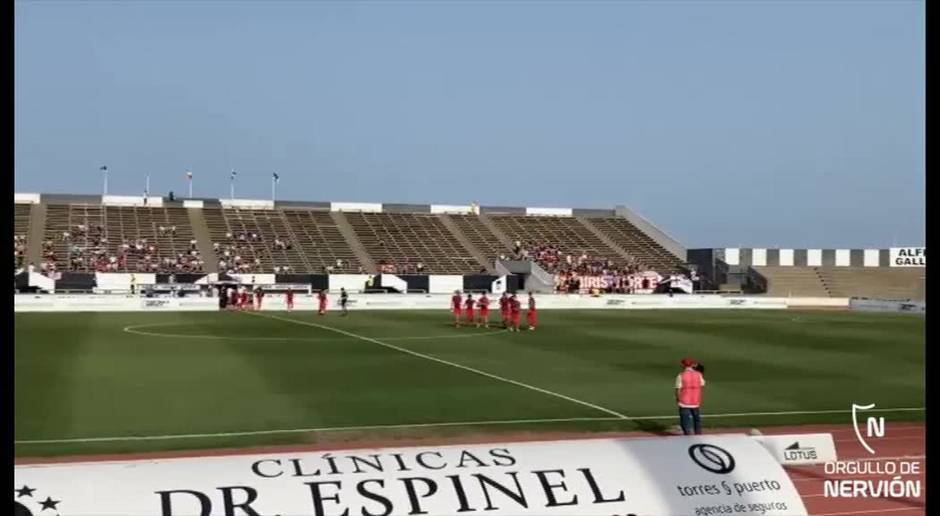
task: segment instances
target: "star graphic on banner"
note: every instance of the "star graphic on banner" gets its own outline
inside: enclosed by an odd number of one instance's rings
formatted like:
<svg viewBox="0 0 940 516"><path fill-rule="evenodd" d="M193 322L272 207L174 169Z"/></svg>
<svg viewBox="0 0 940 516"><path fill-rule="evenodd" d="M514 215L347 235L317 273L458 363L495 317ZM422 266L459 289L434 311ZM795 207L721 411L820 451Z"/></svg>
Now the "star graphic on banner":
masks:
<svg viewBox="0 0 940 516"><path fill-rule="evenodd" d="M33 488L29 488L29 487L25 485L20 489L14 489L17 494L17 498L24 496L28 496L31 497L33 492L37 489Z"/></svg>
<svg viewBox="0 0 940 516"><path fill-rule="evenodd" d="M55 501L50 498L52 497L47 497L45 501L40 502L42 506L42 510L49 509L55 510L57 504L61 502L59 501Z"/></svg>

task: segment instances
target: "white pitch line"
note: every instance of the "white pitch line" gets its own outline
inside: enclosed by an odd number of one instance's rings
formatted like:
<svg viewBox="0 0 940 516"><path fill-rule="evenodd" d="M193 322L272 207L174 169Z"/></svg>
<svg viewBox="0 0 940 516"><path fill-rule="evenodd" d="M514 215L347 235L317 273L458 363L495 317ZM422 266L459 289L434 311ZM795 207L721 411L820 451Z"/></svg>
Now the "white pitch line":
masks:
<svg viewBox="0 0 940 516"><path fill-rule="evenodd" d="M155 323L151 324L133 325L125 327L121 330L127 333L152 337L215 340L256 341L312 342L343 342L342 338L327 339L288 337L252 337L186 334L164 333L144 331L139 328L170 326L178 326L182 323ZM444 335L387 337L383 337L384 340L402 341L407 340L429 340L469 338L506 333L509 331L496 329L482 332Z"/></svg>
<svg viewBox="0 0 940 516"><path fill-rule="evenodd" d="M478 369L442 359L381 341L377 339L360 335L337 328L310 322L252 312L243 312L250 315L315 327L356 338L368 342L414 356L471 372L486 377L525 388L597 410L626 420L631 418L623 414L601 406L552 391L497 375Z"/></svg>
<svg viewBox="0 0 940 516"><path fill-rule="evenodd" d="M356 426L241 431L197 434L177 434L104 437L23 440L13 441L17 445L40 444L58 444L75 443L162 440L190 439L300 433L315 432L350 431L392 429L442 427L529 424L560 422L586 422L623 421L621 417L578 417L574 418L563 418L475 421L424 423L414 423ZM629 421L675 420L677 416L674 414L658 416L632 416ZM759 413L764 416L814 414L820 411L787 411L789 412L769 413L765 412ZM848 460L886 460L924 458L920 456L901 456L899 457L869 458L845 459ZM735 413L733 414L712 414L711 417L745 417L751 413ZM821 411L825 413L850 413L851 410ZM886 412L897 410L925 410L902 408L900 409L878 409Z"/></svg>

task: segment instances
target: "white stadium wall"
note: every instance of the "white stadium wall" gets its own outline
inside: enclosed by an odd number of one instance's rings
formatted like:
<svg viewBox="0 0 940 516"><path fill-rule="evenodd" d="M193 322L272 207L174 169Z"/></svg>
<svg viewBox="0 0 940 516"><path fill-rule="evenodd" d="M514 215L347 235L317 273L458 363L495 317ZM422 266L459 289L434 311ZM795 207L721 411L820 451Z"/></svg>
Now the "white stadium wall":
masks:
<svg viewBox="0 0 940 516"><path fill-rule="evenodd" d="M617 309L621 310L652 309L785 309L793 307L818 307L849 308L849 298L781 298L756 296L680 295L621 295L611 294L602 296L580 295L547 295L537 296L540 309ZM16 312L79 312L180 310L218 311L218 299L214 297L150 298L132 295L104 294L65 295L51 294L20 294L14 296L14 308ZM443 313L448 311L451 293L429 294L349 294L349 310L385 310L408 309L439 310ZM270 293L264 297L263 310L286 310L285 297L281 294ZM295 311L316 310L316 296L298 293L295 297ZM338 310L340 294L332 291L328 296L330 310ZM345 275L347 280L364 282L367 276Z"/></svg>
<svg viewBox="0 0 940 516"><path fill-rule="evenodd" d="M732 248L716 249L720 257L723 252L725 264L735 266L834 267L926 267L926 248L922 246L910 246L881 249L776 249L754 248Z"/></svg>

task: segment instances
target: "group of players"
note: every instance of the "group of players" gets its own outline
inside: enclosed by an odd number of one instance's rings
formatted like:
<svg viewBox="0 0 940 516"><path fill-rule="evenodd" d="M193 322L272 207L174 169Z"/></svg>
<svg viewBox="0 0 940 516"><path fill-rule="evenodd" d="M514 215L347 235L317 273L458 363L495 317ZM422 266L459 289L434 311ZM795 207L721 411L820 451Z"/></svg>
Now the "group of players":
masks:
<svg viewBox="0 0 940 516"><path fill-rule="evenodd" d="M467 325L483 326L489 328L489 308L490 300L484 291L479 298L474 299L471 293L467 294L466 298L462 298L460 291L455 291L451 301L451 307L454 318L454 327L460 327L462 322ZM504 292L499 299L500 314L503 327L511 331L520 331L521 303L515 294L508 295ZM537 321L536 302L533 294L529 291L528 298L528 307L526 315L528 330L535 330ZM478 308L479 315L475 317L475 308Z"/></svg>
<svg viewBox="0 0 940 516"><path fill-rule="evenodd" d="M228 287L220 297L220 307L230 310L260 310L265 293L261 287L256 287L252 289L246 286L239 286L237 287Z"/></svg>
<svg viewBox="0 0 940 516"><path fill-rule="evenodd" d="M228 287L220 292L220 308L229 310L244 311L254 311L261 310L265 292L259 285L253 288L244 286ZM317 293L319 315L326 315L328 304L327 291L323 289ZM348 315L348 294L342 287L340 297L341 315ZM288 288L285 293L286 309L291 312L294 307L294 289Z"/></svg>
<svg viewBox="0 0 940 516"><path fill-rule="evenodd" d="M470 292L463 299L459 291L455 291L451 301L455 327L460 327L462 323L469 326L490 328L489 311L490 300L484 291L476 300ZM260 286L252 288L245 286L228 287L220 298L220 307L229 310L261 310L265 292ZM504 292L499 299L499 303L502 326L510 331L520 331L521 303L514 293L510 295ZM528 330L535 330L537 321L536 302L533 294L529 291L526 318ZM326 315L328 302L326 289L317 293L319 315ZM347 315L348 295L343 287L340 294L341 315ZM286 305L288 312L294 309L294 291L288 287L286 294Z"/></svg>

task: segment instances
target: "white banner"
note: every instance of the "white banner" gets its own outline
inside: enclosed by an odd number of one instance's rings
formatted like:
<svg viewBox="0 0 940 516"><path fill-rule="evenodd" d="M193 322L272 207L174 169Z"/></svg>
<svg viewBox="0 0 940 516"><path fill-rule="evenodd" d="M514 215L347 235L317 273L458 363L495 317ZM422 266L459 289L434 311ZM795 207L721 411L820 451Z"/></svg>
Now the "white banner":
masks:
<svg viewBox="0 0 940 516"><path fill-rule="evenodd" d="M788 474L759 443L744 435L705 436L640 439L599 439L528 443L308 452L15 466L14 485L28 494L14 498L18 509L40 514L43 500L53 499L61 516L87 515L110 516L158 515L173 516L249 514L280 515L451 515L464 513L506 515L668 515L727 514L773 516L808 514Z"/></svg>
<svg viewBox="0 0 940 516"><path fill-rule="evenodd" d="M752 437L759 442L783 465L801 465L822 464L838 460L832 434L824 433L816 434L782 435L754 436Z"/></svg>
<svg viewBox="0 0 940 516"><path fill-rule="evenodd" d="M889 248L890 267L926 267L926 247L901 247L899 248Z"/></svg>

